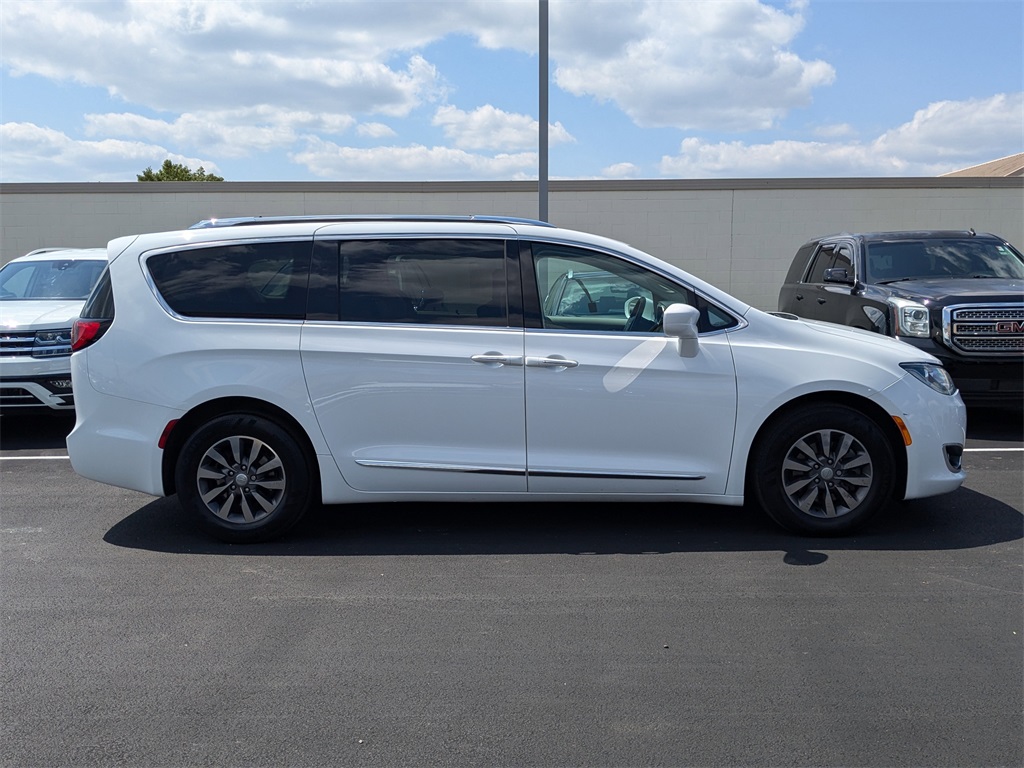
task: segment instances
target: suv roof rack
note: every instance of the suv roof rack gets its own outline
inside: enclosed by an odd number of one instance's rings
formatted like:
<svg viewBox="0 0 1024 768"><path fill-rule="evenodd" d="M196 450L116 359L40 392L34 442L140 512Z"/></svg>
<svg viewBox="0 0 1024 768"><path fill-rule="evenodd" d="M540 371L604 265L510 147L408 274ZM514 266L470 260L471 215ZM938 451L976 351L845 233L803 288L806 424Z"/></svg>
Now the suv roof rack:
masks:
<svg viewBox="0 0 1024 768"><path fill-rule="evenodd" d="M66 250L78 250L78 249L66 246L58 246L54 247L45 247L32 250L24 255L29 256L41 254Z"/></svg>
<svg viewBox="0 0 1024 768"><path fill-rule="evenodd" d="M418 214L406 215L390 214L368 215L340 215L249 216L205 219L194 224L188 229L193 229L303 222L318 223L371 221L450 222L472 222L518 224L551 227L555 226L548 222L526 218L494 215L448 215Z"/></svg>

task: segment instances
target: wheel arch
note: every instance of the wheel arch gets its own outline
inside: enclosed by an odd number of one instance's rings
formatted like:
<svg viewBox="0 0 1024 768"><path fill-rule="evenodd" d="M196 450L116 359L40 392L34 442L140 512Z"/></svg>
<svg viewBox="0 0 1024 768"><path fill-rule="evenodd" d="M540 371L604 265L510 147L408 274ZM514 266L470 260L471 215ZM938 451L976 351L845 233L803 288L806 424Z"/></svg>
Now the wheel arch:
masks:
<svg viewBox="0 0 1024 768"><path fill-rule="evenodd" d="M905 496L907 473L907 458L906 449L900 429L890 415L878 404L868 399L855 394L838 391L807 394L785 403L775 410L759 427L747 453L744 481L744 496L752 499L753 489L753 457L757 455L759 446L776 424L805 408L812 405L843 405L859 412L872 420L879 428L891 447L895 462L896 475L894 479L893 492L894 498L901 499Z"/></svg>
<svg viewBox="0 0 1024 768"><path fill-rule="evenodd" d="M319 469L313 444L305 430L293 417L280 407L259 399L243 397L230 397L212 400L196 406L179 418L168 436L164 449L161 470L164 490L167 495L176 493L175 472L180 454L189 437L204 424L216 417L234 414L244 414L260 416L274 422L289 433L302 450L307 462L312 488L318 501L321 493Z"/></svg>

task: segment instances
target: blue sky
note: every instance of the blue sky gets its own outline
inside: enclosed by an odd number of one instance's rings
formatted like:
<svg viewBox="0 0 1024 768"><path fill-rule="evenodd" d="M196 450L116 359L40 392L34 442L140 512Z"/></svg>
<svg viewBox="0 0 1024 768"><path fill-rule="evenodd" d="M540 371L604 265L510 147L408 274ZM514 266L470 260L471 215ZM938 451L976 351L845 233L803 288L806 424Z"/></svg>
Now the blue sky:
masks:
<svg viewBox="0 0 1024 768"><path fill-rule="evenodd" d="M239 181L396 181L537 179L538 170L538 3L534 0L259 2L176 0L65 2L4 0L0 8L0 182L127 181L168 159ZM1020 0L550 0L549 177L553 179L933 176L1024 151L1024 3Z"/></svg>

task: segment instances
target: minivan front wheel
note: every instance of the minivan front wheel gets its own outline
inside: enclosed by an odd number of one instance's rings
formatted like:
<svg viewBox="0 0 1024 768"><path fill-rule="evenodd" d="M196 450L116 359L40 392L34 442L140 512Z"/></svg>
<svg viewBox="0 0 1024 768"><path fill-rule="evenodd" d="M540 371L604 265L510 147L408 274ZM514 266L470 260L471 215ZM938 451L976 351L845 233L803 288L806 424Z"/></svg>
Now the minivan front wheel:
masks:
<svg viewBox="0 0 1024 768"><path fill-rule="evenodd" d="M197 516L201 527L213 536L232 543L252 543L280 536L299 521L311 503L310 476L305 455L295 439L279 425L263 417L247 414L229 414L208 422L193 433L182 449L176 468L176 487L183 507Z"/></svg>
<svg viewBox="0 0 1024 768"><path fill-rule="evenodd" d="M816 535L833 535L853 532L886 505L892 494L895 462L890 444L876 423L859 411L841 405L818 405L789 415L770 426L752 455L752 476L755 493L762 507L780 525L794 532Z"/></svg>

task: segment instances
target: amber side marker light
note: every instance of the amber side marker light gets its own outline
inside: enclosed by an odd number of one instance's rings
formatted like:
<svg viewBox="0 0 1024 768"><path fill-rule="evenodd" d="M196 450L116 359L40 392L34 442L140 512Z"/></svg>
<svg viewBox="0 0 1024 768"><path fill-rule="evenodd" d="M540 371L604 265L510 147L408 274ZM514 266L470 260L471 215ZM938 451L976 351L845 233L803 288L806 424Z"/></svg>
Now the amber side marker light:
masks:
<svg viewBox="0 0 1024 768"><path fill-rule="evenodd" d="M894 415L892 417L902 435L905 446L909 447L912 443L912 439L908 428L903 420L899 417Z"/></svg>

